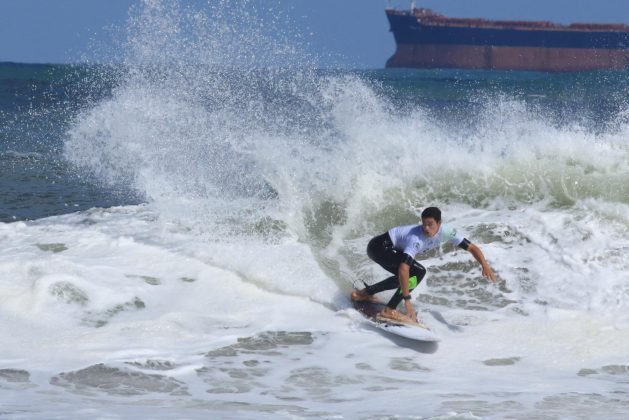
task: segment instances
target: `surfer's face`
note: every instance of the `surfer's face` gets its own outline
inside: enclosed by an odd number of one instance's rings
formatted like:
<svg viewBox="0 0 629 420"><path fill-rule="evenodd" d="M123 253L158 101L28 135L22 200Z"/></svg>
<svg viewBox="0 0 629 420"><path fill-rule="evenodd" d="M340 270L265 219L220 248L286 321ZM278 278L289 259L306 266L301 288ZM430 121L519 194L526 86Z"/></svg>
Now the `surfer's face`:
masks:
<svg viewBox="0 0 629 420"><path fill-rule="evenodd" d="M428 218L422 218L422 225L424 233L428 236L431 237L435 236L439 230L441 222L437 222L435 219L431 217L426 217Z"/></svg>

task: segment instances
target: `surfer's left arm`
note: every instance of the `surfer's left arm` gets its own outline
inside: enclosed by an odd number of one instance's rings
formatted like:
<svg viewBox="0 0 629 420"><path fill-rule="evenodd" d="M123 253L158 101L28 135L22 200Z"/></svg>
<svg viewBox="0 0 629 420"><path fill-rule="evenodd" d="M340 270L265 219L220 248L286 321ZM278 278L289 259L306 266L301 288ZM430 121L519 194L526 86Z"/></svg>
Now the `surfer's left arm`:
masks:
<svg viewBox="0 0 629 420"><path fill-rule="evenodd" d="M482 268L482 275L489 280L495 283L497 279L496 276L486 260L480 248L474 244L467 241L467 249L474 257L480 264Z"/></svg>
<svg viewBox="0 0 629 420"><path fill-rule="evenodd" d="M402 296L407 296L404 298L404 302L407 313L407 315L413 322L417 322L416 315L412 304L410 298L409 276L410 271L410 267L408 263L404 262L399 264L398 273L398 277L400 284L400 289L402 292Z"/></svg>

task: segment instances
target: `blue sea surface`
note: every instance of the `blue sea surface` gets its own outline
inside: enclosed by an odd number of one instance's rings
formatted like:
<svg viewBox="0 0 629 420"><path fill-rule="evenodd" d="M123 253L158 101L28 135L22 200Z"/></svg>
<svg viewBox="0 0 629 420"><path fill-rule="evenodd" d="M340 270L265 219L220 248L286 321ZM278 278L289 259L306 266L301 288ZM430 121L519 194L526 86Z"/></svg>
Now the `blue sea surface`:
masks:
<svg viewBox="0 0 629 420"><path fill-rule="evenodd" d="M0 221L28 220L98 207L107 207L124 203L133 203L139 200L126 192L116 191L101 184L88 174L77 171L63 156L63 145L68 127L79 110L94 103L111 92L111 85L98 87L103 90L95 91L89 78L92 73L102 75L102 71L67 65L51 65L0 63Z"/></svg>

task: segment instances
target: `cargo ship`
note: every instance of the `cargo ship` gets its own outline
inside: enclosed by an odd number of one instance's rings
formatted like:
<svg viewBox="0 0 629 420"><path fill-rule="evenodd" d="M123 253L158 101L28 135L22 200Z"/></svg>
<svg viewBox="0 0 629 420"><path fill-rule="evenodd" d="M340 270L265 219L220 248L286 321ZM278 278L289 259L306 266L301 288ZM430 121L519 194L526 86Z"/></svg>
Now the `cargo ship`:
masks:
<svg viewBox="0 0 629 420"><path fill-rule="evenodd" d="M385 9L396 43L396 52L386 63L386 67L479 69L560 72L611 69L629 69L629 24L615 24L576 23L565 25L544 21L504 21L475 18L454 18L445 16L425 8L417 8L413 1L410 10Z"/></svg>

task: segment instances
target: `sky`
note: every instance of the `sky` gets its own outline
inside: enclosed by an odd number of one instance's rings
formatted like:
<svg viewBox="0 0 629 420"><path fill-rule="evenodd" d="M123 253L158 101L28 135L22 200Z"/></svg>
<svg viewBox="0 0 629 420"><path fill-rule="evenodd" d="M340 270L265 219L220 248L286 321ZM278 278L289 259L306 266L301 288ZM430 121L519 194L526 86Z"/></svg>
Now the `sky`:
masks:
<svg viewBox="0 0 629 420"><path fill-rule="evenodd" d="M68 63L88 60L105 61L99 52L108 49L102 47L112 43L112 38L120 38L127 21L129 8L142 0L0 0L0 62L49 63ZM333 61L354 68L382 68L388 57L394 52L395 46L384 12L388 6L404 9L409 8L409 0L249 0L261 4L278 3L285 8L292 26L301 31L314 53L327 57L335 57ZM456 17L481 17L490 19L547 20L563 23L580 22L629 23L629 0L417 0L417 7L427 7L446 15ZM198 8L211 0L177 0L183 4L193 4ZM240 7L244 0L233 0L234 7Z"/></svg>

